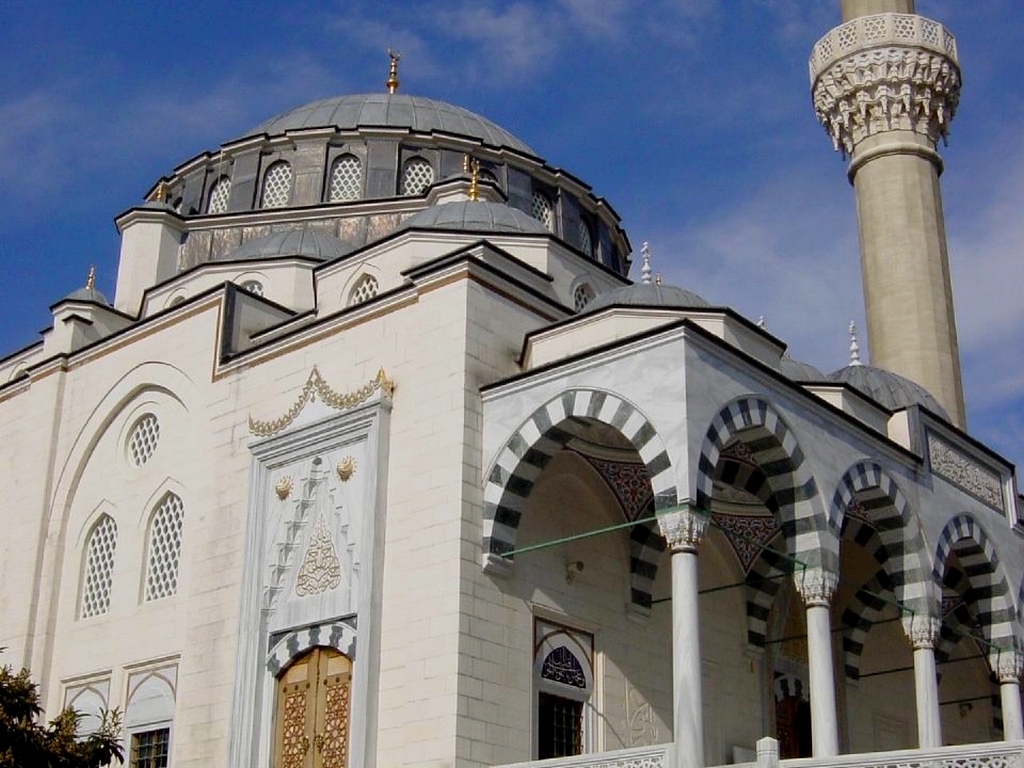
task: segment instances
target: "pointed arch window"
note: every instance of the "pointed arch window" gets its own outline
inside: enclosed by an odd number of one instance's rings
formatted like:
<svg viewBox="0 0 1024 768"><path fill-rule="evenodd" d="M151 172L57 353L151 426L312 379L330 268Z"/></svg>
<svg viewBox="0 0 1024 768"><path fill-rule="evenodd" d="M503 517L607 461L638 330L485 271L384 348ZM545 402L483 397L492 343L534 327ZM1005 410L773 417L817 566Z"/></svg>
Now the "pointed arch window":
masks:
<svg viewBox="0 0 1024 768"><path fill-rule="evenodd" d="M583 754L587 749L591 711L589 703L593 692L593 638L590 634L537 619L535 623L535 657L534 666L537 695L536 715L537 760Z"/></svg>
<svg viewBox="0 0 1024 768"><path fill-rule="evenodd" d="M332 165L329 179L328 202L342 202L359 200L362 196L362 164L358 157L350 154L344 154L335 159Z"/></svg>
<svg viewBox="0 0 1024 768"><path fill-rule="evenodd" d="M109 609L114 559L116 549L118 532L116 523L109 515L103 514L95 523L88 537L84 555L84 566L80 610L80 618L88 618L107 613Z"/></svg>
<svg viewBox="0 0 1024 768"><path fill-rule="evenodd" d="M372 299L377 295L379 288L379 284L377 280L374 276L367 274L358 280L352 290L348 304L352 306L363 303Z"/></svg>
<svg viewBox="0 0 1024 768"><path fill-rule="evenodd" d="M292 182L292 169L289 163L285 161L279 161L274 163L268 168L264 177L263 189L261 201L261 208L278 208L287 206L290 201Z"/></svg>
<svg viewBox="0 0 1024 768"><path fill-rule="evenodd" d="M421 157L414 157L405 162L403 169L401 187L401 195L406 196L415 196L423 194L433 184L434 178L433 168L427 160Z"/></svg>
<svg viewBox="0 0 1024 768"><path fill-rule="evenodd" d="M224 175L219 177L212 187L210 191L207 208L207 213L212 214L218 214L226 212L227 210L231 187L231 181L228 176Z"/></svg>
<svg viewBox="0 0 1024 768"><path fill-rule="evenodd" d="M587 256L593 257L594 253L593 239L590 225L581 218L578 224L578 229L580 248Z"/></svg>
<svg viewBox="0 0 1024 768"><path fill-rule="evenodd" d="M177 588L184 509L181 499L173 493L168 493L154 512L151 521L147 549L147 561L144 598L146 602L174 595Z"/></svg>
<svg viewBox="0 0 1024 768"><path fill-rule="evenodd" d="M275 731L275 766L311 768L344 768L348 763L352 663L346 656L330 648L317 647L295 660L278 679Z"/></svg>

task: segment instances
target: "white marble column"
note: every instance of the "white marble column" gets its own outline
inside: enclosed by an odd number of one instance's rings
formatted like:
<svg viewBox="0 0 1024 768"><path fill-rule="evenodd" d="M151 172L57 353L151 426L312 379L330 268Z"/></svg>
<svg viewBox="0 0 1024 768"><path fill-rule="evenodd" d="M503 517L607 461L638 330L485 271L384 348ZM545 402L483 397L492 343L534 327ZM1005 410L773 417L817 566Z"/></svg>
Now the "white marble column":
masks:
<svg viewBox="0 0 1024 768"><path fill-rule="evenodd" d="M837 755L839 750L837 716L831 632L830 604L838 583L838 576L819 568L805 568L794 573L794 583L806 607L806 617L812 736L812 751L814 757L828 757Z"/></svg>
<svg viewBox="0 0 1024 768"><path fill-rule="evenodd" d="M1024 667L1024 657L1018 651L1000 651L995 667L1000 684L1000 690L1004 735L1004 741L1016 741L1024 739L1024 721L1022 715L1020 689L1020 681Z"/></svg>
<svg viewBox="0 0 1024 768"><path fill-rule="evenodd" d="M930 616L911 616L903 620L904 629L913 649L917 719L918 725L919 749L937 748L942 746L941 719L939 705L937 672L934 649L939 639L941 620Z"/></svg>
<svg viewBox="0 0 1024 768"><path fill-rule="evenodd" d="M704 768L702 678L702 666L699 640L698 569L697 550L707 530L708 516L694 509L684 507L658 516L659 527L671 553L672 581L672 603L673 735L678 768Z"/></svg>

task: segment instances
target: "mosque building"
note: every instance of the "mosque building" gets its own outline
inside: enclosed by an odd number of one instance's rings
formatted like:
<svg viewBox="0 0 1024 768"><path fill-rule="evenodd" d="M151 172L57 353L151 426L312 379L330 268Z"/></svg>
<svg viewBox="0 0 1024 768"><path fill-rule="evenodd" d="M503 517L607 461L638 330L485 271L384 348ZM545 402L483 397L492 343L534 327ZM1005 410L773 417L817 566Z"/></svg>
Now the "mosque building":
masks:
<svg viewBox="0 0 1024 768"><path fill-rule="evenodd" d="M142 768L302 768L523 765L685 768L731 764L855 765L1020 766L1024 760L1020 681L1024 659L1024 525L1013 466L966 432L936 150L957 110L961 81L955 38L941 23L916 15L913 0L841 0L842 22L814 45L810 61L814 109L834 147L846 157L857 204L871 365L862 364L854 331L850 366L828 374L788 356L785 342L741 314L653 277L650 251L631 242L606 198L499 126L467 109L402 92L396 54L382 92L323 99L282 114L189 159L155 182L146 200L117 217L121 254L112 302L89 282L56 303L42 341L0 359L0 422L4 433L0 637L7 662L32 669L48 713L74 705L87 731L108 707L122 710L128 764Z"/></svg>

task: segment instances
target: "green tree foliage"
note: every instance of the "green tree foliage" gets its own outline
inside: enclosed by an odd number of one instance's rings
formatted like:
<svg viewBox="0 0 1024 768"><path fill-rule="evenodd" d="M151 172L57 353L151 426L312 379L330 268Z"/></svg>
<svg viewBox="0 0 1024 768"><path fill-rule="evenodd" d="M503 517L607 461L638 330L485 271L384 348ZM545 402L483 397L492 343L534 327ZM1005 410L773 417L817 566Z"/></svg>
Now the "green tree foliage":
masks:
<svg viewBox="0 0 1024 768"><path fill-rule="evenodd" d="M123 752L120 742L120 716L116 710L104 713L100 727L96 733L80 738L75 734L80 715L71 708L65 709L47 725L39 721L42 710L39 703L38 686L32 681L28 670L23 669L16 675L8 665L0 668L0 768L99 768L116 760L123 764Z"/></svg>

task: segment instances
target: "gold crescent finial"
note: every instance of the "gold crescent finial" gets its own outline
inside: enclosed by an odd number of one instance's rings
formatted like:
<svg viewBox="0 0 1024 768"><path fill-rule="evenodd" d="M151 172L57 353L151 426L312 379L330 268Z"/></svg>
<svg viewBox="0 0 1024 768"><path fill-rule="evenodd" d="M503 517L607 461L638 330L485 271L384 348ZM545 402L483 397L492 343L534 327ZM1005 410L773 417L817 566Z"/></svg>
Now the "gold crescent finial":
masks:
<svg viewBox="0 0 1024 768"><path fill-rule="evenodd" d="M398 71L398 63L401 57L400 53L388 47L387 52L390 59L389 73L385 85L388 93L393 94L397 92L399 86Z"/></svg>
<svg viewBox="0 0 1024 768"><path fill-rule="evenodd" d="M479 178L480 164L479 160L474 158L470 163L471 175L469 194L470 201L477 201L479 197Z"/></svg>
<svg viewBox="0 0 1024 768"><path fill-rule="evenodd" d="M95 265L90 265L89 271L87 277L86 286L85 286L87 290L94 290L95 286Z"/></svg>
<svg viewBox="0 0 1024 768"><path fill-rule="evenodd" d="M161 179L154 190L149 199L149 202L164 202L166 184L163 179Z"/></svg>

